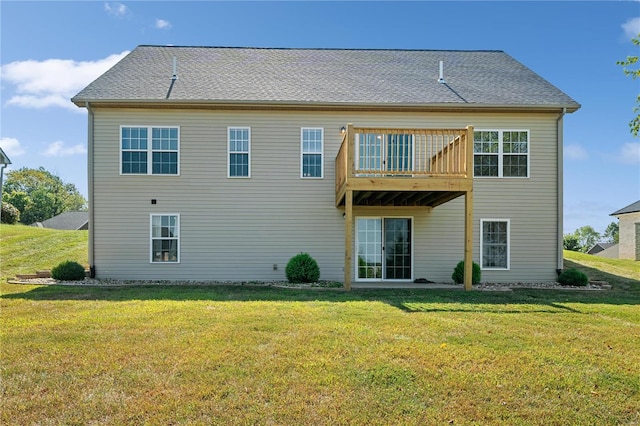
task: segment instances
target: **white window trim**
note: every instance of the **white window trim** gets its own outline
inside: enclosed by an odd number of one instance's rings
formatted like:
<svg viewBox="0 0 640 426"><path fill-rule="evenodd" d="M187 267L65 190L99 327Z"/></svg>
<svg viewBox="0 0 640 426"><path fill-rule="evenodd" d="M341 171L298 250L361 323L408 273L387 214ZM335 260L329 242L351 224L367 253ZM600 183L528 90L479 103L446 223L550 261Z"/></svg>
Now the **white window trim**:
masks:
<svg viewBox="0 0 640 426"><path fill-rule="evenodd" d="M415 223L414 216L365 216L354 216L353 221L354 219L355 242L354 251L356 259L354 263L354 276L356 281L363 282L413 282L415 274L415 241L414 237L415 229ZM357 222L358 224L358 219L381 219L383 228L382 231L382 237L384 240L384 219L409 219L411 223L411 279L391 279L379 278L381 279L373 278L358 278L358 270L357 249L359 244ZM383 266L382 275L384 278L384 269L386 266L384 250L382 256L382 260Z"/></svg>
<svg viewBox="0 0 640 426"><path fill-rule="evenodd" d="M152 213L149 217L149 262L154 265L167 264L179 264L181 261L181 254L180 256L181 248L181 225L180 214L176 213ZM171 238L177 240L178 244L177 257L177 261L154 261L153 258L153 216L176 216L177 220L176 223L176 227L178 231L178 235L177 238ZM160 239L171 239L169 238L157 238Z"/></svg>
<svg viewBox="0 0 640 426"><path fill-rule="evenodd" d="M123 176L160 176L171 177L180 176L180 155L181 133L180 126L170 125L155 126L143 125L120 125L119 130L119 174ZM171 129L175 128L178 132L177 150L152 150L152 129L158 129L167 128ZM147 149L130 149L124 150L122 147L122 128L146 128L148 137L147 144ZM153 169L153 152L177 152L177 174L156 174L152 173ZM123 170L122 158L123 151L134 152L147 152L147 173L124 173Z"/></svg>
<svg viewBox="0 0 640 426"><path fill-rule="evenodd" d="M246 179L251 178L251 127L241 126L228 126L227 129L227 178L234 179ZM230 155L231 153L241 154L248 153L248 176L231 176L230 172L231 168ZM230 134L232 129L237 130L248 130L248 152L240 151L231 151L230 146Z"/></svg>
<svg viewBox="0 0 640 426"><path fill-rule="evenodd" d="M500 218L481 218L480 221L480 234L479 238L480 242L480 264L481 270L504 271L510 270L511 239L510 224L510 219ZM483 226L485 222L507 222L507 264L506 268L486 267L483 266Z"/></svg>
<svg viewBox="0 0 640 426"><path fill-rule="evenodd" d="M300 134L300 177L303 179L323 179L324 177L324 128L318 127L302 127ZM304 152L304 141L303 136L305 130L319 130L321 133L321 149L320 153L321 157L321 176L303 176L303 159L305 154L318 154L318 152Z"/></svg>
<svg viewBox="0 0 640 426"><path fill-rule="evenodd" d="M479 153L473 152L474 158L473 166L474 170L474 178L481 179L527 179L531 178L531 169L530 165L531 157L531 134L530 129L498 129L494 128L490 129L486 129L474 128L474 131L483 132L499 132L498 153ZM526 155L527 159L527 176L503 176L503 159L504 155L523 155L521 154L503 153L503 136L504 132L527 132L527 146L528 150ZM475 176L475 154L480 155L498 155L498 176ZM474 143L472 140L472 148Z"/></svg>

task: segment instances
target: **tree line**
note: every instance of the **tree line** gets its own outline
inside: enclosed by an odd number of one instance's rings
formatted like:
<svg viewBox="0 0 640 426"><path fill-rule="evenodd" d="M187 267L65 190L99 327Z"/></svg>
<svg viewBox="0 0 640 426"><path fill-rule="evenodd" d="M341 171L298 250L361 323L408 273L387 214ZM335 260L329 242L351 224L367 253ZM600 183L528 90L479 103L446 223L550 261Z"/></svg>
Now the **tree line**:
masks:
<svg viewBox="0 0 640 426"><path fill-rule="evenodd" d="M596 244L600 242L615 243L619 243L619 226L617 222L611 222L602 235L589 225L578 228L575 232L564 235L563 244L564 249L572 251L587 252Z"/></svg>
<svg viewBox="0 0 640 426"><path fill-rule="evenodd" d="M22 223L28 225L46 220L67 211L83 211L87 209L87 201L74 184L65 182L58 176L41 167L37 169L25 168L9 171L4 184L2 194L2 208L1 217L3 223Z"/></svg>

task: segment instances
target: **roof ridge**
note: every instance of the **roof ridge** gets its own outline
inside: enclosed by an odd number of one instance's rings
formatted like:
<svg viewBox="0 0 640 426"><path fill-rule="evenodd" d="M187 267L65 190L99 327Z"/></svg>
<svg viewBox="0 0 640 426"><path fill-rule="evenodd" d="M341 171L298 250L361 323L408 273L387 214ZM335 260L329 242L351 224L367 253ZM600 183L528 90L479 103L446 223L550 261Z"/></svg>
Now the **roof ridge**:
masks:
<svg viewBox="0 0 640 426"><path fill-rule="evenodd" d="M410 52L477 52L500 53L506 53L502 50L490 49L421 49L399 48L334 48L312 47L267 47L245 46L217 46L195 45L164 45L143 44L136 46L139 47L178 48L194 48L211 49L266 50L285 50L296 51L294 50L307 51L313 50L318 51L382 51L401 52L405 51Z"/></svg>

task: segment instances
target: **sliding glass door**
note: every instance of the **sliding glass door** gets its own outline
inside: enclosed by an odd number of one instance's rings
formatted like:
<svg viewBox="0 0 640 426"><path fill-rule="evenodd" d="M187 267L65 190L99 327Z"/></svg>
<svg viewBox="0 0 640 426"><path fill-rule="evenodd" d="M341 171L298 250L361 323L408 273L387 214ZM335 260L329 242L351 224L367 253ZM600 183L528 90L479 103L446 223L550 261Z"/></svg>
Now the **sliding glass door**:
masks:
<svg viewBox="0 0 640 426"><path fill-rule="evenodd" d="M408 176L413 169L413 158L414 154L413 141L413 136L409 134L357 134L357 162L356 166L357 170L362 171L364 175L373 175L388 174L384 172L407 172Z"/></svg>
<svg viewBox="0 0 640 426"><path fill-rule="evenodd" d="M357 280L412 280L412 231L410 218L356 218Z"/></svg>

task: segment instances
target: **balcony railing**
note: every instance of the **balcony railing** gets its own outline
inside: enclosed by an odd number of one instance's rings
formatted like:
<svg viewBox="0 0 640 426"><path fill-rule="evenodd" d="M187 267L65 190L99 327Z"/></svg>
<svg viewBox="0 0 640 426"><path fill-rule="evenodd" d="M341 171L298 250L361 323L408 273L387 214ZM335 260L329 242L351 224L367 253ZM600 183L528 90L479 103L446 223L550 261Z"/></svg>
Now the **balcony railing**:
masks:
<svg viewBox="0 0 640 426"><path fill-rule="evenodd" d="M404 129L356 127L348 125L344 134L341 146L336 157L336 194L342 189L349 178L362 177L399 178L403 177L420 178L466 178L471 176L472 168L472 152L473 129L470 125L464 129Z"/></svg>

